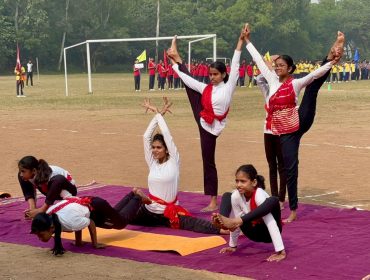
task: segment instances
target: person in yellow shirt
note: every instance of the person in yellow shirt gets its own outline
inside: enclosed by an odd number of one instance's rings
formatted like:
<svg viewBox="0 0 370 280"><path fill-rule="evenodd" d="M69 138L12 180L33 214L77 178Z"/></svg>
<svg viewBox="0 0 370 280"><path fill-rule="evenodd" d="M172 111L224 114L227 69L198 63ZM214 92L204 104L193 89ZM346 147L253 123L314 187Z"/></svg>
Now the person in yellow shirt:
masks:
<svg viewBox="0 0 370 280"><path fill-rule="evenodd" d="M20 69L17 69L17 66L14 70L14 72L16 76L16 89L17 97L25 97L24 92L23 94L24 82L26 76L26 72L24 67L22 65Z"/></svg>

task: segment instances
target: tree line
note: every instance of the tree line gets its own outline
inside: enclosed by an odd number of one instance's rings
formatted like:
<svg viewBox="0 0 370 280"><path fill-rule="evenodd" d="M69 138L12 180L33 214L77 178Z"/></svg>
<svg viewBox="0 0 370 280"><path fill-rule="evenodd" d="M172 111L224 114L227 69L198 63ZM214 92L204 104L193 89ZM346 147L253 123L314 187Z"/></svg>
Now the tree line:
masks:
<svg viewBox="0 0 370 280"><path fill-rule="evenodd" d="M156 37L157 13L159 9L159 36L206 34L213 33L217 34L217 56L231 57L241 27L244 22L250 22L253 30L252 41L261 52L290 54L295 59L321 59L335 38L336 31L341 30L346 34L348 55L353 55L354 48L359 48L361 59L370 58L370 7L368 0L321 0L316 5L309 0L126 0L80 0L76 1L64 0L0 0L0 73L11 73L15 65L16 55L16 43L20 46L22 63L28 60L38 58L44 71L63 71L63 48L90 39L100 39ZM129 70L134 59L145 48L149 56L155 56L156 42L147 42L135 42L94 44L90 46L92 70L101 72L123 70ZM69 69L80 71L86 68L86 49L82 46L69 51L68 61ZM191 56L202 60L212 54L211 42L207 40L196 44ZM170 45L170 41L158 41L159 54ZM187 44L180 44L180 50L184 55L187 51Z"/></svg>

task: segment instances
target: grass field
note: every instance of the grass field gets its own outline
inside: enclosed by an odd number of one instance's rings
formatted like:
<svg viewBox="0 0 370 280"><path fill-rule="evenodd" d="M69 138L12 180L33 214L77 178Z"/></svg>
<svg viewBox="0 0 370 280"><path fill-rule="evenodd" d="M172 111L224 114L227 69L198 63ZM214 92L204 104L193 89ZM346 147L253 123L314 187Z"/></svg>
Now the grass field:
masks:
<svg viewBox="0 0 370 280"><path fill-rule="evenodd" d="M184 91L147 92L148 81L145 74L142 83L142 91L138 93L133 92L133 79L131 75L113 74L93 75L93 95L88 95L87 75L69 75L69 97L65 96L64 75L42 75L39 82L35 76L34 86L25 88L26 98L16 98L14 76L0 77L0 103L1 191L8 191L14 196L22 195L17 180L17 161L25 155L31 154L68 169L79 184L86 184L94 180L103 183L146 187L148 169L143 157L142 136L152 116L144 112L140 105L144 97L149 97L158 105L164 95L170 97L174 103L172 115L165 116L181 156L181 190L203 192L202 167L199 143L199 134ZM369 184L367 180L370 166L370 81L333 84L330 92L325 84L320 92L315 123L309 132L303 137L300 148L299 193L300 202L346 207L355 207L370 210L370 199ZM61 258L51 258L44 249L1 243L0 274L7 279L70 279L71 275L85 279L120 279L124 278L147 279L148 273L151 279L231 279L239 278L214 273L93 256L82 257L78 254L68 253ZM226 128L218 140L216 152L220 194L233 188L234 172L241 163L252 163L267 179L268 170L263 147L263 123L265 114L261 94L257 88L238 88L234 96ZM45 269L45 262L52 267L68 267L68 270Z"/></svg>
<svg viewBox="0 0 370 280"><path fill-rule="evenodd" d="M185 92L172 90L148 92L147 87L148 83L147 75L143 75L141 92L135 93L133 89L133 77L127 74L93 74L93 94L88 94L87 74L69 76L69 97L65 96L64 75L41 75L39 82L35 76L34 87L25 87L26 98L15 98L15 77L0 77L0 100L2 139L4 150L3 161L7 169L2 173L5 189L16 194L20 194L14 175L16 171L16 161L24 154L33 154L42 157L55 164L63 166L71 171L81 184L93 179L107 183L123 183L133 185L146 186L146 167L142 155L142 142L140 138L151 116L145 115L140 105L144 97L150 97L154 103L160 104L162 96L169 96L174 103L174 114L166 117L182 157L181 189L193 191L202 191L202 181L198 133ZM315 124L303 138L300 154L300 181L299 192L303 200L322 203L329 203L370 209L370 195L367 191L367 173L370 166L370 81L360 81L332 85L330 92L325 84L319 95ZM264 157L262 128L264 116L263 101L257 88L238 88L235 94L229 116L227 127L219 138L216 152L221 192L232 187L233 173L240 163L250 162L256 165L260 173L267 175L267 165ZM61 131L52 131L58 127ZM79 131L74 134L67 131ZM66 148L73 153L65 152Z"/></svg>

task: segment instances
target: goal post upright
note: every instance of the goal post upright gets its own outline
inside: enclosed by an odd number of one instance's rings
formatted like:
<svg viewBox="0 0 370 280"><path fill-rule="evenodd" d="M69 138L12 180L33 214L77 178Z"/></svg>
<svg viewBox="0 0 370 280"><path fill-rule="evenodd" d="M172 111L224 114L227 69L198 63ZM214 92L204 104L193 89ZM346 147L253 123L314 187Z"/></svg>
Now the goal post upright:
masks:
<svg viewBox="0 0 370 280"><path fill-rule="evenodd" d="M174 36L168 36L166 37L156 37L136 38L114 39L99 39L87 40L83 42L70 46L64 48L64 59L65 81L65 96L69 96L68 88L67 67L67 50L81 45L86 44L87 69L88 75L88 93L91 94L93 93L92 87L91 74L90 48L90 43L105 43L124 42L145 41L168 40L172 40ZM191 35L177 36L178 39L197 39L189 42L189 49L190 51L190 44L195 42L213 38L213 54L214 60L216 57L216 50L217 48L216 43L217 34L206 34L202 35ZM191 53L189 52L189 60L190 62Z"/></svg>

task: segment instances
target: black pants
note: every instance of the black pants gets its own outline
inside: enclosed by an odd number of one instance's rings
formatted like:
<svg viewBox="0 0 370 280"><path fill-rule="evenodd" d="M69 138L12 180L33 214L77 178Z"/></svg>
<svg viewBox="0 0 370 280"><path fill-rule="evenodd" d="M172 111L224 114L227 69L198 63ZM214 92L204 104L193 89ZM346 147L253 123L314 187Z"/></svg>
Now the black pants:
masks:
<svg viewBox="0 0 370 280"><path fill-rule="evenodd" d="M174 88L176 89L180 88L180 80L182 79L178 78L174 78Z"/></svg>
<svg viewBox="0 0 370 280"><path fill-rule="evenodd" d="M325 75L315 80L309 85L306 87L302 101L298 110L300 125L299 130L293 133L280 135L280 138L285 170L287 178L287 186L289 201L289 206L291 210L296 210L298 207L298 198L297 194L298 182L298 167L299 161L298 156L301 137L309 130L313 123L316 111L317 95L320 88L330 74L330 69ZM326 58L322 63L326 63Z"/></svg>
<svg viewBox="0 0 370 280"><path fill-rule="evenodd" d="M150 75L149 78L149 89L154 89L155 75Z"/></svg>
<svg viewBox="0 0 370 280"><path fill-rule="evenodd" d="M140 75L136 76L134 76L135 88L135 90L140 90Z"/></svg>
<svg viewBox="0 0 370 280"><path fill-rule="evenodd" d="M31 86L33 86L33 72L27 72L26 86L27 85L28 87L28 82L30 79L31 83Z"/></svg>
<svg viewBox="0 0 370 280"><path fill-rule="evenodd" d="M280 232L282 232L281 215L278 197L268 197L262 204L252 211L242 216L243 224L240 228L244 235L251 240L257 242L271 243L272 242L270 234L266 225L263 220L256 224L253 222L260 219L270 213L271 213L277 224ZM231 200L231 192L223 193L220 209L220 214L227 217L229 216L232 209Z"/></svg>
<svg viewBox="0 0 370 280"><path fill-rule="evenodd" d="M185 216L179 215L180 225L180 229L202 233L209 234L219 234L220 230L213 226L211 222L206 220L190 216ZM159 226L170 227L170 223L168 218L167 218L162 214L158 214L150 212L143 204L139 210L135 218L131 223L135 225L150 226Z"/></svg>
<svg viewBox="0 0 370 280"><path fill-rule="evenodd" d="M195 120L198 125L200 136L203 165L204 191L205 195L217 196L218 190L218 178L216 166L215 161L215 156L216 144L217 136L210 133L203 128L200 123L200 113L202 110L201 99L202 95L198 92L190 88L185 85L186 90L188 97L193 113ZM178 67L181 71L190 76L190 75L184 63Z"/></svg>
<svg viewBox="0 0 370 280"><path fill-rule="evenodd" d="M172 89L174 86L173 87L173 82L174 80L173 75L171 75L167 77L168 83L168 89Z"/></svg>
<svg viewBox="0 0 370 280"><path fill-rule="evenodd" d="M279 201L284 202L286 194L286 176L284 168L283 157L281 149L280 141L280 137L278 135L274 135L265 133L264 136L265 153L266 157L269 167L269 178L271 191L271 195L279 198ZM278 175L279 173L280 185L279 189L278 182Z"/></svg>
<svg viewBox="0 0 370 280"><path fill-rule="evenodd" d="M245 82L245 77L239 77L239 85L240 87L244 86Z"/></svg>
<svg viewBox="0 0 370 280"><path fill-rule="evenodd" d="M105 200L99 197L93 197L91 204L93 209L90 214L90 218L94 221L97 227L109 229L122 229L126 227L136 216L139 209L142 204L141 197L136 195L132 192L131 192L124 197L113 207Z"/></svg>
<svg viewBox="0 0 370 280"><path fill-rule="evenodd" d="M17 80L16 83L16 90L17 96L22 95L24 95L23 90L24 85L23 81L19 80Z"/></svg>

